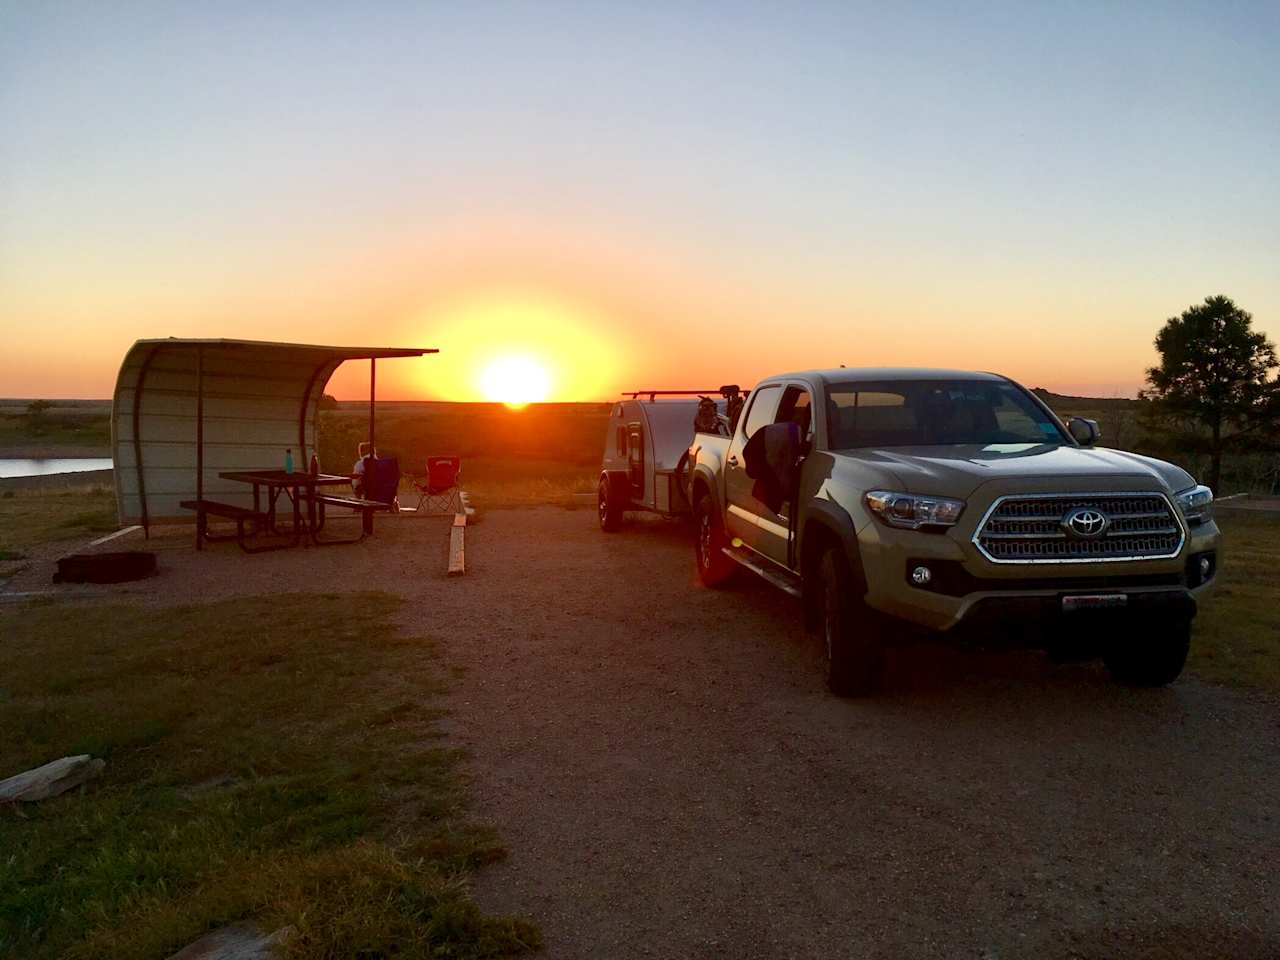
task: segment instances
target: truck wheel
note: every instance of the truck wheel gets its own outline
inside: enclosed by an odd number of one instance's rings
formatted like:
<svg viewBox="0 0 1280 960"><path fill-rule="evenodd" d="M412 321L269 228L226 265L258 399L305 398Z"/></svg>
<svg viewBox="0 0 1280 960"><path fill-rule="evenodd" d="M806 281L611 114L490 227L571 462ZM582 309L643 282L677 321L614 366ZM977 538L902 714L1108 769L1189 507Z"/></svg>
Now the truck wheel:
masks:
<svg viewBox="0 0 1280 960"><path fill-rule="evenodd" d="M1123 633L1118 631L1103 659L1113 679L1121 683L1143 687L1155 687L1167 685L1179 676L1185 664L1190 648L1191 621L1185 617L1167 621L1159 621L1145 629Z"/></svg>
<svg viewBox="0 0 1280 960"><path fill-rule="evenodd" d="M693 510L696 527L695 554L698 574L701 581L706 587L715 588L723 585L731 578L737 567L735 561L722 552L728 542L709 494L703 493L698 499Z"/></svg>
<svg viewBox="0 0 1280 960"><path fill-rule="evenodd" d="M824 553L819 569L821 578L822 630L827 658L829 689L838 696L864 696L875 692L881 684L883 669L883 622L880 613L867 607L849 570L848 562L839 546L832 546Z"/></svg>
<svg viewBox="0 0 1280 960"><path fill-rule="evenodd" d="M603 532L616 532L622 527L623 513L622 506L612 494L610 481L607 475L600 478L598 493L598 514L600 527Z"/></svg>

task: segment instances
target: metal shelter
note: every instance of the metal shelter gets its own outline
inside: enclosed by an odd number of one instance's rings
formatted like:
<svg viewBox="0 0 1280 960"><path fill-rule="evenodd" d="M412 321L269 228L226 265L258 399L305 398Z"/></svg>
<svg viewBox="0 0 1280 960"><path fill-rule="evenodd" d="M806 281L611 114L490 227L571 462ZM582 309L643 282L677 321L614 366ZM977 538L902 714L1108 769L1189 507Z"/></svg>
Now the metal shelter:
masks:
<svg viewBox="0 0 1280 960"><path fill-rule="evenodd" d="M251 496L242 484L218 478L219 472L282 467L286 450L291 450L297 470L306 470L317 443L318 408L326 384L339 365L348 360L370 360L369 441L375 440L376 360L436 353L436 349L349 347L217 339L168 339L138 340L124 357L113 396L112 451L118 513L121 525L193 521L193 514L177 506L180 501L216 496L219 501L248 506Z"/></svg>

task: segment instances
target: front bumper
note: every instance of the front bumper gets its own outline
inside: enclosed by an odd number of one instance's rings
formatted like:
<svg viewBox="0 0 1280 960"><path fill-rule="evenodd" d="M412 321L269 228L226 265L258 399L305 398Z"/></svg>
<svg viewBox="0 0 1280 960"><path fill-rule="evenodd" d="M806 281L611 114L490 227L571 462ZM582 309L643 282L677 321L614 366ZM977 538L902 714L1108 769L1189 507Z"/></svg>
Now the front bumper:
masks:
<svg viewBox="0 0 1280 960"><path fill-rule="evenodd" d="M972 532L957 526L942 534L898 529L871 520L858 531L859 553L868 588L867 604L887 614L933 630L951 630L958 627L1034 629L1155 615L1195 616L1196 600L1215 584L1220 563L1220 532L1212 520L1190 529L1176 558L1098 563L1014 565L990 563L969 542ZM1064 612L1063 596L1098 595L1125 595L1124 605L1110 609ZM912 572L920 566L930 570L927 584L912 579ZM1207 559L1208 575L1203 577L1201 559Z"/></svg>
<svg viewBox="0 0 1280 960"><path fill-rule="evenodd" d="M1124 591L1125 606L1109 609L1067 611L1063 600L1073 594L1042 595L986 596L969 605L964 615L949 632L975 640L997 639L1033 644L1040 638L1055 644L1087 645L1103 643L1107 633L1127 625L1150 624L1168 619L1190 619L1195 616L1197 604L1190 591L1185 589Z"/></svg>

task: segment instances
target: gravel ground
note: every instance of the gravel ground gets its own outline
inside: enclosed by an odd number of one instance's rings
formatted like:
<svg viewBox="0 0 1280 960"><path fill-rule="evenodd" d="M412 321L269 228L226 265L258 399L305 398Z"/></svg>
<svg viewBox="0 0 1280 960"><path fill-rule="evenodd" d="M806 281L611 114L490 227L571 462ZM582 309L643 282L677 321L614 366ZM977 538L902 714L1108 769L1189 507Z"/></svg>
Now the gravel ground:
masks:
<svg viewBox="0 0 1280 960"><path fill-rule="evenodd" d="M840 701L824 691L816 642L803 635L795 601L749 578L723 592L695 585L688 534L675 524L640 519L613 537L597 532L593 510L492 511L467 533L468 576L445 578L445 524L408 518L380 524L377 538L355 547L243 556L229 544L197 556L186 534L155 538L163 573L126 591L147 603L281 590L389 588L406 596L405 627L437 639L458 680L449 698L451 736L470 751L476 812L495 823L511 851L508 861L481 871L476 894L487 909L531 915L543 926L549 958L612 957L1279 957L1280 763L1276 703L1185 679L1165 690L1137 691L1113 686L1094 665L1055 666L1033 653L972 654L919 646L892 657L890 690L872 701ZM48 575L39 562L8 589L44 589ZM120 588L58 588L71 593L121 592Z"/></svg>

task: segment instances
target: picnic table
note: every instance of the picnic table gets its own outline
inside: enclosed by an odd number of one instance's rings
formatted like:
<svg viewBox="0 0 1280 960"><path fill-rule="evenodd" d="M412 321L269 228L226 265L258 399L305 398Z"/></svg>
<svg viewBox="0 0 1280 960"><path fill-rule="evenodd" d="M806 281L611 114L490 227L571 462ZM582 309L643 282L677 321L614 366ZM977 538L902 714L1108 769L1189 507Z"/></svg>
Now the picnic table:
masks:
<svg viewBox="0 0 1280 960"><path fill-rule="evenodd" d="M253 485L254 513L262 514L262 495L265 487L267 508L266 513L268 527L275 533L281 533L276 524L276 505L281 492L285 493L292 502L292 523L293 545L299 545L304 527L301 511L304 498L307 505L306 527L313 542L319 544L317 534L324 521L317 519L318 487L350 486L352 478L346 475L314 474L299 471L289 472L279 469L265 470L220 472L220 478Z"/></svg>
<svg viewBox="0 0 1280 960"><path fill-rule="evenodd" d="M373 532L372 513L395 508L395 501L388 502L322 493L320 488L350 485L353 477L344 475L314 474L273 469L269 470L219 472L219 478L250 484L253 488L253 508L202 498L180 502L183 508L195 511L197 516L196 549L202 549L205 541L235 539L243 550L253 553L302 544L303 530L307 531L311 543L318 545L356 543ZM320 539L319 534L325 523L325 505L349 508L361 514L361 532L357 537ZM276 506L282 491L290 499L292 507L292 528L288 531L279 530L276 520ZM209 515L236 521L235 536L213 536L208 533L207 522ZM248 539L263 530L282 536L292 533L292 544L269 543L251 547ZM305 521L301 513L304 499L308 508ZM263 508L264 487L266 502L265 512ZM252 524L252 534L245 528Z"/></svg>

